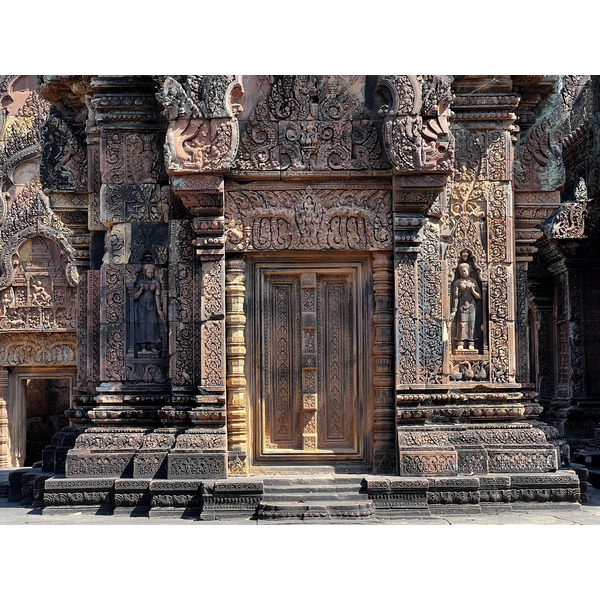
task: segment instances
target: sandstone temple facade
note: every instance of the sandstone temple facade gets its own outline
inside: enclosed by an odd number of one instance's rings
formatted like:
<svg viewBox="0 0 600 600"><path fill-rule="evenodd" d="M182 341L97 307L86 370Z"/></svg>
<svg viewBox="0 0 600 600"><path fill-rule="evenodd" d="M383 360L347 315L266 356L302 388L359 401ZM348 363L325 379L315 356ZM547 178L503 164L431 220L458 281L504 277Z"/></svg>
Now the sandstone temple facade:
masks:
<svg viewBox="0 0 600 600"><path fill-rule="evenodd" d="M576 503L584 489L571 463L595 464L600 417L600 274L597 199L600 195L600 80L591 76L386 76L2 76L0 89L0 467L36 467L14 471L24 491L48 512L74 508L214 518L354 517L515 508L533 504ZM580 476L594 481L594 469L576 468Z"/></svg>

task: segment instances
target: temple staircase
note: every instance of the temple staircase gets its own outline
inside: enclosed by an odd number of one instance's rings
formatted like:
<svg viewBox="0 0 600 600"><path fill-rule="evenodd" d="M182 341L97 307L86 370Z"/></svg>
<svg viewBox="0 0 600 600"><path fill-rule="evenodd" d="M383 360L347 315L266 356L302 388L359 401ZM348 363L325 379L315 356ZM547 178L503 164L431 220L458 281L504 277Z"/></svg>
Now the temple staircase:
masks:
<svg viewBox="0 0 600 600"><path fill-rule="evenodd" d="M256 512L256 518L263 520L280 520L326 521L337 519L357 519L362 520L371 518L374 512L373 505L363 490L364 475L333 475L301 476L288 476L265 477L263 482L264 488L263 499L259 502Z"/></svg>

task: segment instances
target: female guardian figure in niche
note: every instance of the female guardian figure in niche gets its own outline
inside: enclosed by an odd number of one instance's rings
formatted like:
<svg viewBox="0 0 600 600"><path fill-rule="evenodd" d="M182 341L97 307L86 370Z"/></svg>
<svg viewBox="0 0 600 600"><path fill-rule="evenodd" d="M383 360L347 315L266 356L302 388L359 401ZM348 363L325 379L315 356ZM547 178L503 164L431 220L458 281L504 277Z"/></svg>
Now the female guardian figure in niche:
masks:
<svg viewBox="0 0 600 600"><path fill-rule="evenodd" d="M463 261L458 267L460 278L453 284L453 303L451 317L453 321L458 312L456 327L455 339L457 343L456 349L459 351L465 350L465 344L468 344L467 350L474 351L476 314L477 306L476 301L481 299L481 294L476 280L470 276L471 266L467 263Z"/></svg>
<svg viewBox="0 0 600 600"><path fill-rule="evenodd" d="M135 339L140 348L138 356L157 356L159 352L159 345L161 344L160 325L164 320L164 316L161 305L161 285L153 264L144 264L143 269L143 275L139 277L134 293L134 299L137 304L137 325L135 333Z"/></svg>

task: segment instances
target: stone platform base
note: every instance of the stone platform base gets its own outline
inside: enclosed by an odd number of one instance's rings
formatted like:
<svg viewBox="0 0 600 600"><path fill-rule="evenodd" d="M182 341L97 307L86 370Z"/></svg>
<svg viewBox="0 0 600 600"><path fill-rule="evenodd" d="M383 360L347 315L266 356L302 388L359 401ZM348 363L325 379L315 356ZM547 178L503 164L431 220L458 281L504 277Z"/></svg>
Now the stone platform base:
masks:
<svg viewBox="0 0 600 600"><path fill-rule="evenodd" d="M514 474L444 477L409 477L364 475L330 475L305 477L291 476L233 478L215 481L181 480L157 480L53 477L45 481L43 490L44 514L63 514L74 510L98 514L127 514L133 516L184 518L203 520L250 519L291 520L388 519L437 514L494 513L504 511L551 507L579 508L580 488L579 479L574 471L563 470L553 473Z"/></svg>

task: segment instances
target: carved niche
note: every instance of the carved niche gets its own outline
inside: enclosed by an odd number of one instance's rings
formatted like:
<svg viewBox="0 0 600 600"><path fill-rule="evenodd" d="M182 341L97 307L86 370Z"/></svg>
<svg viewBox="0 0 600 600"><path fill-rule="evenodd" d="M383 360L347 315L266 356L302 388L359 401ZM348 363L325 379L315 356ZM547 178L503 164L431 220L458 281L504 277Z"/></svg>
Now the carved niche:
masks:
<svg viewBox="0 0 600 600"><path fill-rule="evenodd" d="M477 131L457 128L455 132L456 146L456 169L451 187L449 212L441 218L442 232L450 241L445 253L448 280L449 306L449 331L451 339L449 361L449 375L451 380L488 380L501 383L514 382L514 370L510 348L510 323L512 319L510 298L511 290L509 283L511 261L509 230L511 217L508 209L511 191L507 178L507 164L510 159L508 131ZM475 319L473 347L469 344L460 348L456 333L461 326L452 310L461 262L469 265L470 276L475 282L479 298L474 297Z"/></svg>
<svg viewBox="0 0 600 600"><path fill-rule="evenodd" d="M12 256L12 279L9 286L0 291L0 365L11 366L40 366L75 365L77 355L75 337L76 322L75 305L76 286L67 278L67 259L55 241L37 236L24 242Z"/></svg>
<svg viewBox="0 0 600 600"><path fill-rule="evenodd" d="M13 258L19 247L23 242L36 236L40 236L52 241L59 247L66 258L65 276L68 282L73 286L77 284L78 278L77 270L73 263L74 250L68 240L71 232L58 218L51 209L47 198L41 191L41 185L37 182L31 181L23 186L13 186L10 192L0 199L0 222L3 221L0 231L0 290L10 284L14 275Z"/></svg>

